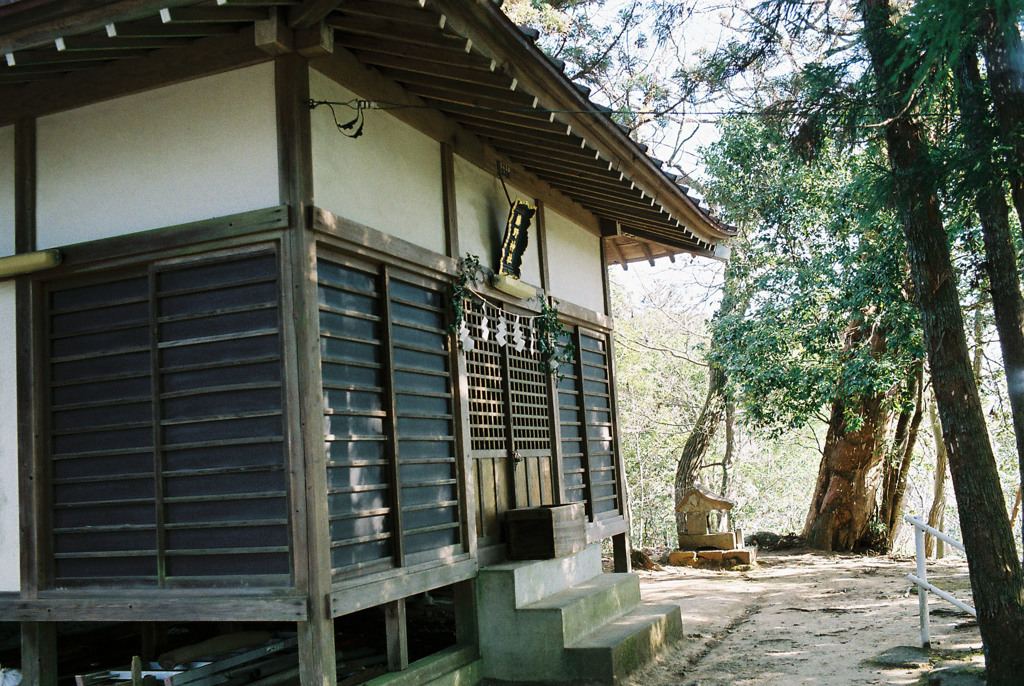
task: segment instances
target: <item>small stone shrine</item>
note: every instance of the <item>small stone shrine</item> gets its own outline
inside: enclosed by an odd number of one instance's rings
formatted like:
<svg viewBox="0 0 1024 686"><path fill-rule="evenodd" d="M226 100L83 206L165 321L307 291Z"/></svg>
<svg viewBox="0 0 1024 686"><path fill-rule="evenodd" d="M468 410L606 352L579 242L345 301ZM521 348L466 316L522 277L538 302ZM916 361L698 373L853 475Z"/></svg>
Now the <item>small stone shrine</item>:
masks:
<svg viewBox="0 0 1024 686"><path fill-rule="evenodd" d="M712 532L709 519L712 512L728 511L733 508L734 502L719 496L698 484L683 493L676 507L676 511L684 516L684 530L679 536L680 551L696 551L673 556L680 558L719 561L734 559L739 562L748 564L754 561L755 555L754 549L744 548L742 529L723 532Z"/></svg>

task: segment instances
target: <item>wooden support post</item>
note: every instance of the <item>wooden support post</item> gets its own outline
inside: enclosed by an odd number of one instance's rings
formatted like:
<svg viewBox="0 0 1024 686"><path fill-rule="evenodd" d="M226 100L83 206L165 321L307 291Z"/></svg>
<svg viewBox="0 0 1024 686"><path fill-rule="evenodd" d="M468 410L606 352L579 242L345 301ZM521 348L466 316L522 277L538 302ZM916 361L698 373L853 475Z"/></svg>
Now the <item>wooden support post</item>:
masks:
<svg viewBox="0 0 1024 686"><path fill-rule="evenodd" d="M43 575L41 568L42 537L38 533L40 507L43 497L42 480L36 477L35 425L38 400L33 390L32 364L35 320L32 284L28 277L19 277L16 282L16 333L18 420L20 549L21 553L21 596L27 598L36 598ZM36 248L37 148L36 123L35 119L25 119L15 123L15 253L33 252ZM41 686L57 686L56 623L21 622L21 651L23 683Z"/></svg>
<svg viewBox="0 0 1024 686"><path fill-rule="evenodd" d="M619 573L628 573L632 572L631 565L630 548L628 532L623 533L612 536L613 550L614 572Z"/></svg>
<svg viewBox="0 0 1024 686"><path fill-rule="evenodd" d="M550 292L551 286L547 235L546 206L542 200L537 200L536 205L537 209L536 214L536 237L538 248L538 256L541 286L545 291Z"/></svg>
<svg viewBox="0 0 1024 686"><path fill-rule="evenodd" d="M298 623L299 673L301 686L335 686L337 681L333 623L330 600L331 580L330 538L327 507L326 460L322 429L322 389L319 350L319 316L316 275L316 247L312 232L308 229L307 212L312 205L312 161L309 101L309 67L306 59L292 52L275 58L280 187L281 201L290 207L292 225L284 244L288 299L291 311L289 336L294 342L294 358L289 362L296 378L289 382L289 397L296 407L288 421L293 479L302 484L302 490L293 489L302 502L295 516L303 516L295 543L296 580L300 590L308 594L308 620Z"/></svg>
<svg viewBox="0 0 1024 686"><path fill-rule="evenodd" d="M456 626L456 640L459 645L473 645L478 644L478 627L475 580L471 579L453 585Z"/></svg>
<svg viewBox="0 0 1024 686"><path fill-rule="evenodd" d="M441 173L444 227L446 238L446 251L448 256L457 259L461 257L460 253L457 214L456 189L454 162L454 155L451 145L447 143L441 143Z"/></svg>
<svg viewBox="0 0 1024 686"><path fill-rule="evenodd" d="M57 686L57 667L56 624L52 622L23 622L21 626L21 651L23 684L35 686Z"/></svg>
<svg viewBox="0 0 1024 686"><path fill-rule="evenodd" d="M385 615L388 667L390 671L400 671L406 669L409 663L408 654L408 642L405 598L386 603L384 607Z"/></svg>

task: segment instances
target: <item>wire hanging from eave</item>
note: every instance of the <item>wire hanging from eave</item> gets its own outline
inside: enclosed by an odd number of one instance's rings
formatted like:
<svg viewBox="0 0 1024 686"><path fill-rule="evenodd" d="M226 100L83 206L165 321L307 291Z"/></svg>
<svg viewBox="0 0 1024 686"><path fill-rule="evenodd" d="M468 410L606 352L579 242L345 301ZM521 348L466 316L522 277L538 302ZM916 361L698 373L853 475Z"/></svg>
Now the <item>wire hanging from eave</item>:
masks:
<svg viewBox="0 0 1024 686"><path fill-rule="evenodd" d="M330 111L336 127L344 136L355 139L362 135L365 124L365 110L370 108L372 104L368 101L362 100L357 100L345 102L319 101L310 99L309 104L311 111L322 105L326 106ZM355 118L343 124L339 122L337 114L334 108L335 105L348 107L356 110Z"/></svg>

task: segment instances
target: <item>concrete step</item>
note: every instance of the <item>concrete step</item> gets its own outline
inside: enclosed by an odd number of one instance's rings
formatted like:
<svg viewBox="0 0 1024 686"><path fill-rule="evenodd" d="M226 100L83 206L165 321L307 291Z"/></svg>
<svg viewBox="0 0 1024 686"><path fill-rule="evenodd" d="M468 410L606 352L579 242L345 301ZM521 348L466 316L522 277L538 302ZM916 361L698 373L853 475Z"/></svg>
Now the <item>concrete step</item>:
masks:
<svg viewBox="0 0 1024 686"><path fill-rule="evenodd" d="M483 598L501 598L503 602L508 601L513 608L519 608L599 576L602 572L600 544L595 543L578 553L566 557L547 560L537 560L506 562L482 568L477 579L478 595Z"/></svg>
<svg viewBox="0 0 1024 686"><path fill-rule="evenodd" d="M572 644L608 622L636 609L640 603L640 592L639 577L631 574L603 574L518 609L518 619L530 626L529 631L536 631L563 645Z"/></svg>
<svg viewBox="0 0 1024 686"><path fill-rule="evenodd" d="M566 646L567 660L570 668L578 679L609 684L621 684L631 671L641 666L671 642L683 636L680 609L677 605L660 606L642 605L637 609L610 622L570 645Z"/></svg>

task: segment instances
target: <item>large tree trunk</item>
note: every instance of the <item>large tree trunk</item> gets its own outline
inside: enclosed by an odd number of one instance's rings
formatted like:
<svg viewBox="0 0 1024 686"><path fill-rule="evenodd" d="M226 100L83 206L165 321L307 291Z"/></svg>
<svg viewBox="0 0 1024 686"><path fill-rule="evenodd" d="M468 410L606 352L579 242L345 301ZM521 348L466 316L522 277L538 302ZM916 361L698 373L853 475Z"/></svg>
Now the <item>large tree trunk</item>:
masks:
<svg viewBox="0 0 1024 686"><path fill-rule="evenodd" d="M878 394L860 402L856 410L862 424L856 430L849 426L844 404L840 401L833 403L829 425L815 489L804 530L807 545L816 549L832 551L850 551L865 539L874 510L877 485L874 472L882 460L889 418L885 395Z"/></svg>
<svg viewBox="0 0 1024 686"><path fill-rule="evenodd" d="M1002 143L1010 150L1012 162L1009 166L1008 171L1012 199L1023 230L1024 228L1024 67L1024 47L1013 11L1013 4L1005 1L988 2L979 16L984 58Z"/></svg>
<svg viewBox="0 0 1024 686"><path fill-rule="evenodd" d="M944 516L946 504L945 485L948 468L947 452L943 440L942 431L934 401L929 403L930 422L936 451L936 462L932 503L928 515L928 525L940 531L944 530ZM928 534L925 541L926 557L930 557L934 547L937 558L944 558L944 541Z"/></svg>
<svg viewBox="0 0 1024 686"><path fill-rule="evenodd" d="M911 69L901 67L914 61L902 59L899 36L894 27L890 0L861 0L865 42L876 78L896 201L905 230L908 259L919 302L926 349L946 444L968 562L978 622L984 645L988 680L993 684L1019 683L1024 666L1024 579L1016 552L976 384L973 377L948 241L941 218L935 180L922 127L912 116L913 90Z"/></svg>
<svg viewBox="0 0 1024 686"><path fill-rule="evenodd" d="M884 392L857 400L840 399L833 402L819 472L803 532L809 547L824 550L847 551L869 543L868 530L875 508L875 498L878 485L877 468L882 461L890 417L888 398ZM852 326L845 345L847 349L864 344L876 358L884 352L886 345L885 334L879 327L859 322ZM859 427L851 425L849 413L856 416Z"/></svg>
<svg viewBox="0 0 1024 686"><path fill-rule="evenodd" d="M995 143L995 132L986 115L988 109L974 46L967 46L957 68L958 100L964 121L965 140L969 150L977 161L977 173L984 180L976 194L976 208L982 229L986 255L985 267L989 280L991 297L1004 365L1021 477L1024 483L1024 299L1021 295L1017 261L1009 220L1009 210L1005 198L1005 190L992 161L992 153Z"/></svg>
<svg viewBox="0 0 1024 686"><path fill-rule="evenodd" d="M885 528L884 552L890 552L893 548L902 518L903 504L912 459L920 426L923 416L923 363L916 364L908 384L908 394L916 398L913 410L905 409L901 411L893 441L885 462L882 494L879 509L879 517Z"/></svg>

